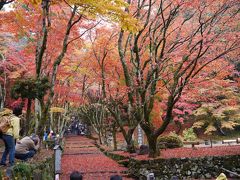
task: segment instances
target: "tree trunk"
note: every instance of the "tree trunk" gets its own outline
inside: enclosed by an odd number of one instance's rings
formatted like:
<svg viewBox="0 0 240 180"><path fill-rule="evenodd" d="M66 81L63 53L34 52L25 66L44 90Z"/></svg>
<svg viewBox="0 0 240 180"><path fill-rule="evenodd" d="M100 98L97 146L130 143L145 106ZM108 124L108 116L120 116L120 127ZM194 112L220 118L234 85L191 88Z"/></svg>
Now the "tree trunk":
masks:
<svg viewBox="0 0 240 180"><path fill-rule="evenodd" d="M135 153L136 151L135 147L134 142L132 139L132 134L128 134L126 140L125 138L127 145L127 151L130 153Z"/></svg>
<svg viewBox="0 0 240 180"><path fill-rule="evenodd" d="M135 128L132 128L128 129L127 134L125 131L123 127L122 126L121 130L125 139L125 140L127 144L127 151L130 153L135 153L136 151L133 138L132 139Z"/></svg>
<svg viewBox="0 0 240 180"><path fill-rule="evenodd" d="M57 128L55 132L59 134L60 134L61 120L61 115L59 115L58 120L58 124Z"/></svg>
<svg viewBox="0 0 240 180"><path fill-rule="evenodd" d="M29 130L29 127L31 119L31 111L32 99L29 99L28 97L27 102L27 108L26 117L26 121L24 123L25 130L24 131L25 136L28 132Z"/></svg>
<svg viewBox="0 0 240 180"><path fill-rule="evenodd" d="M37 127L37 132L36 133L41 136L42 134L43 136L45 125L46 127L46 123L48 119L48 109L46 109L45 107L43 108L42 109L41 115L39 123Z"/></svg>
<svg viewBox="0 0 240 180"><path fill-rule="evenodd" d="M50 115L50 122L49 127L51 131L53 128L54 127L52 127L54 123L53 124L54 120L53 112L51 112Z"/></svg>
<svg viewBox="0 0 240 180"><path fill-rule="evenodd" d="M39 122L41 118L40 114L36 114L35 118L34 129L34 133L37 134L38 134L38 130Z"/></svg>
<svg viewBox="0 0 240 180"><path fill-rule="evenodd" d="M136 151L133 139L132 138L134 131L136 128L136 126L132 127L128 127L130 128L126 131L121 123L120 111L114 111L110 108L107 109L111 112L111 113L116 121L115 121L117 126L119 127L126 143L127 143L127 151L130 153L135 153Z"/></svg>
<svg viewBox="0 0 240 180"><path fill-rule="evenodd" d="M41 134L43 134L45 124L48 118L48 112L52 104L53 99L54 95L54 89L56 81L58 69L64 57L67 50L68 46L70 42L68 42L70 32L72 28L75 24L81 20L82 16L78 17L77 20L73 21L74 18L77 11L77 6L74 6L71 16L68 22L66 31L63 42L62 49L60 53L57 57L54 62L53 67L50 85L49 93L47 101L43 109L43 106L42 109L42 115L41 119L39 123L38 132ZM40 70L39 71L40 73Z"/></svg>
<svg viewBox="0 0 240 180"><path fill-rule="evenodd" d="M113 134L113 139L114 151L118 150L117 149L117 142L116 135L117 131L116 133L117 130L115 124L113 126L112 136Z"/></svg>
<svg viewBox="0 0 240 180"><path fill-rule="evenodd" d="M40 121L41 118L41 105L40 101L36 98L35 99L35 104L34 102L35 108L35 119L34 126L35 124L34 131L36 134L38 130L39 119Z"/></svg>
<svg viewBox="0 0 240 180"><path fill-rule="evenodd" d="M98 135L99 139L99 143L102 145L102 141L101 132L99 130Z"/></svg>
<svg viewBox="0 0 240 180"><path fill-rule="evenodd" d="M220 135L225 136L226 136L226 134L221 127L220 123L216 123L217 131Z"/></svg>
<svg viewBox="0 0 240 180"><path fill-rule="evenodd" d="M148 142L149 148L149 157L154 158L160 155L160 152L158 148L157 147L157 137L152 135L147 135Z"/></svg>
<svg viewBox="0 0 240 180"><path fill-rule="evenodd" d="M128 142L127 143L127 152L131 153L135 153L137 151L135 149L134 142L132 141Z"/></svg>
<svg viewBox="0 0 240 180"><path fill-rule="evenodd" d="M7 76L5 71L4 74L3 72L4 78L3 85L0 84L0 109L3 109L5 104L6 94L6 86ZM4 56L2 54L2 59L4 63L6 60Z"/></svg>
<svg viewBox="0 0 240 180"><path fill-rule="evenodd" d="M86 81L87 77L85 73L83 77L82 90L82 97L84 97L85 93L86 85Z"/></svg>
<svg viewBox="0 0 240 180"><path fill-rule="evenodd" d="M62 137L65 131L65 128L67 120L64 118L62 118L60 129L59 136Z"/></svg>
<svg viewBox="0 0 240 180"><path fill-rule="evenodd" d="M182 124L181 123L177 121L176 123L175 121L175 123L177 127L176 134L178 134L179 135L182 129Z"/></svg>
<svg viewBox="0 0 240 180"><path fill-rule="evenodd" d="M4 108L4 98L2 86L0 83L0 110Z"/></svg>

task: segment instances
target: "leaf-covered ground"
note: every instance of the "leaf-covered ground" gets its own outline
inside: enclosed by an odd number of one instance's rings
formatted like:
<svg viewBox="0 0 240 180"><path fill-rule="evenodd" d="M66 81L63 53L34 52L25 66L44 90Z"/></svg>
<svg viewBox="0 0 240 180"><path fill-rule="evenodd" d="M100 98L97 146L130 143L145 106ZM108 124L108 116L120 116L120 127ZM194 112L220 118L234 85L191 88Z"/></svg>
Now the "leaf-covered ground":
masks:
<svg viewBox="0 0 240 180"><path fill-rule="evenodd" d="M83 179L86 180L106 180L110 179L110 176L115 174L124 175L124 173L127 169L119 164L113 160L104 155L94 144L94 141L85 137L79 136L77 137L70 137L66 138L64 148L64 153L62 159L62 168L63 174L61 177L62 180L68 180L70 175L72 171L76 170L82 173L83 175ZM130 179L128 178L123 178L126 179Z"/></svg>
<svg viewBox="0 0 240 180"><path fill-rule="evenodd" d="M72 171L76 170L80 171L83 175L84 179L93 180L107 180L111 175L116 174L123 174L127 169L111 159L107 157L94 145L94 141L85 137L79 136L73 137L66 138L65 143L64 154L62 160L62 168L63 172L62 179L64 180L68 180L69 176ZM239 154L240 150L240 145L233 146L219 146L211 148L209 147L185 148L181 148L161 150L161 154L160 158L175 158L194 157L213 156L230 155ZM129 157L135 158L141 160L149 159L147 155L130 154L126 152L122 151L116 151L114 153ZM102 148L108 149L106 146ZM128 178L123 177L127 180Z"/></svg>
<svg viewBox="0 0 240 180"><path fill-rule="evenodd" d="M84 179L95 180L107 180L113 174L120 174L128 169L119 165L118 163L107 157L94 145L94 141L85 137L77 136L75 137L66 138L63 158L62 160L63 180L67 180L70 174L73 170L77 170L83 173ZM195 157L214 156L231 155L240 154L240 145L232 145L230 146L218 146L210 148L210 147L183 148L179 148L171 149L161 150L161 154L159 158L174 158ZM115 151L114 153L129 157L135 158L139 160L144 160L148 159L148 155L144 155L130 154L126 152L122 151ZM103 146L105 150L111 150L111 148ZM117 140L122 140L120 136ZM123 177L127 180L128 178Z"/></svg>
<svg viewBox="0 0 240 180"><path fill-rule="evenodd" d="M217 146L212 148L208 147L199 147L192 149L194 148L179 148L171 149L161 150L161 154L159 158L169 159L170 158L175 158L194 157L215 156L219 156L232 155L240 154L240 145L236 145L232 146L233 145L229 146ZM133 157L140 160L148 159L148 156L146 155L129 154L129 153L121 151L117 151L114 153L119 154L128 157Z"/></svg>

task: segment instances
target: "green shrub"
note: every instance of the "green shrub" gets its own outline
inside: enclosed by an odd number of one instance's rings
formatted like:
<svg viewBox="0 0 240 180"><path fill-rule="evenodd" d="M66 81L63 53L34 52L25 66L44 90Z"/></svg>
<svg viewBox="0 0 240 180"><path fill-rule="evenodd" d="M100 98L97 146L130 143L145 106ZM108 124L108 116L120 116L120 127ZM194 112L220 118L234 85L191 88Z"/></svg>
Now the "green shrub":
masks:
<svg viewBox="0 0 240 180"><path fill-rule="evenodd" d="M183 141L183 137L179 135L174 131L171 131L168 135L168 136L172 136L178 138L182 141Z"/></svg>
<svg viewBox="0 0 240 180"><path fill-rule="evenodd" d="M16 164L13 168L13 174L14 178L18 179L27 180L31 179L32 173L32 169L31 165L30 165L26 163L20 163Z"/></svg>
<svg viewBox="0 0 240 180"><path fill-rule="evenodd" d="M54 165L53 158L49 158L44 161L40 163L31 164L27 163L22 163L24 162L18 163L14 166L13 165L12 174L14 180L34 180L36 176L44 180L50 180L54 179ZM1 177L0 179L1 180Z"/></svg>
<svg viewBox="0 0 240 180"><path fill-rule="evenodd" d="M183 137L185 141L195 141L197 139L197 135L194 133L193 128L187 128L189 129L185 129L183 132Z"/></svg>
<svg viewBox="0 0 240 180"><path fill-rule="evenodd" d="M158 139L158 147L159 149L164 148L175 148L182 147L183 145L183 143L179 136L177 135L171 134L173 135L165 136L160 136Z"/></svg>
<svg viewBox="0 0 240 180"><path fill-rule="evenodd" d="M0 179L2 180L3 178L3 174L1 169L0 171Z"/></svg>

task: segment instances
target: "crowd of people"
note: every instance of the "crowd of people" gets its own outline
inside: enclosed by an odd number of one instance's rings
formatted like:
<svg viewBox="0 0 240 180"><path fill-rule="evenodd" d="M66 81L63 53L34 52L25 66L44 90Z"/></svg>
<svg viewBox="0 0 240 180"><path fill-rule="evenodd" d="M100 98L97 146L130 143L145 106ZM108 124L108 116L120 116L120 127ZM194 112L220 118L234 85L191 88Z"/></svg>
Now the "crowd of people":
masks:
<svg viewBox="0 0 240 180"><path fill-rule="evenodd" d="M19 159L25 161L33 157L36 153L40 146L40 138L35 134L29 135L31 136L26 136L20 139L20 120L19 116L21 116L22 112L22 106L17 106L12 109L4 108L0 111L0 119L1 117L0 126L0 138L3 140L5 147L0 163L0 166L7 166L7 157L9 157L9 165L12 166L14 165L15 159ZM66 132L77 135L87 135L87 126L79 121L76 117L73 117L70 124L67 128ZM56 144L59 135L55 133L51 130L44 132L43 138L43 142L50 141L54 141Z"/></svg>
<svg viewBox="0 0 240 180"><path fill-rule="evenodd" d="M87 135L88 131L87 129L87 125L83 123L79 120L77 118L73 117L70 123L70 124L65 131L66 136L67 135L69 134L78 135Z"/></svg>
<svg viewBox="0 0 240 180"><path fill-rule="evenodd" d="M21 139L19 134L20 132L20 119L19 117L22 113L22 107L14 107L13 111L7 108L3 108L0 112L0 119L1 117L0 126L0 138L3 140L5 147L0 163L0 166L7 166L7 158L9 161L9 166L13 166L15 162L15 158L23 161L27 161L35 155L40 147L40 139L38 135L34 134L30 135L31 136L26 136ZM72 119L72 120L68 128L71 134L80 135L87 135L87 126L76 119ZM50 132L45 131L43 137L43 141L52 140L56 140L58 135L57 135L52 131L48 131ZM82 174L75 170L70 176L70 180L82 180ZM122 180L121 176L115 175L116 176L111 176L110 180Z"/></svg>
<svg viewBox="0 0 240 180"><path fill-rule="evenodd" d="M38 136L34 134L25 137L20 140L19 138L20 126L20 119L19 117L22 113L22 108L19 106L13 109L13 111L9 109L5 108L4 107L0 113L2 120L0 124L0 138L3 140L5 147L0 163L1 166L6 166L7 164L7 158L9 155L9 165L12 166L14 165L15 159L19 159L25 161L33 157L36 153L39 147L40 141Z"/></svg>
<svg viewBox="0 0 240 180"><path fill-rule="evenodd" d="M7 166L7 159L9 156L9 165L12 166L14 165L15 159L19 159L23 161L26 161L34 156L38 150L40 146L40 138L35 134L29 135L31 136L26 136L20 139L20 118L18 117L22 115L22 106L17 106L12 109L4 108L0 111L0 119L1 117L0 126L0 138L3 140L5 147L0 163L0 166ZM70 133L76 135L87 135L87 126L79 121L76 117L73 117L69 126L67 127L66 134ZM55 133L51 130L44 132L43 138L43 142L50 141L54 141L56 144L59 135Z"/></svg>

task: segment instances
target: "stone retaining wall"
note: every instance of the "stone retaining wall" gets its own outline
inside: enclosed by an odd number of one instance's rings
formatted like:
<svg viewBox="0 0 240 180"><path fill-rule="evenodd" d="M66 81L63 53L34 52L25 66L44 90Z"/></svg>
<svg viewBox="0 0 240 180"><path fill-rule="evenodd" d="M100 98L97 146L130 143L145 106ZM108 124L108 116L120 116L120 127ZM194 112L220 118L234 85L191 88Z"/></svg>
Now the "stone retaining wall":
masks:
<svg viewBox="0 0 240 180"><path fill-rule="evenodd" d="M237 173L240 174L240 155L231 155L233 156L213 157L209 157L187 158L183 158L161 159L145 160L141 160L130 159L129 166L129 174L133 175L138 179L143 180L147 178L144 175L144 174L152 172L155 174L156 180L170 180L173 176L177 176L179 180L180 179L209 179L216 178L222 171L229 177L233 177L233 175L229 174L220 168L224 168Z"/></svg>
<svg viewBox="0 0 240 180"><path fill-rule="evenodd" d="M17 163L12 167L5 170L4 169L0 169L0 180L5 179L11 179L18 180L16 179L23 180L53 180L54 178L54 162L53 158L48 158L44 160L46 161L40 162L38 162L34 164L27 163L25 162L19 162Z"/></svg>

